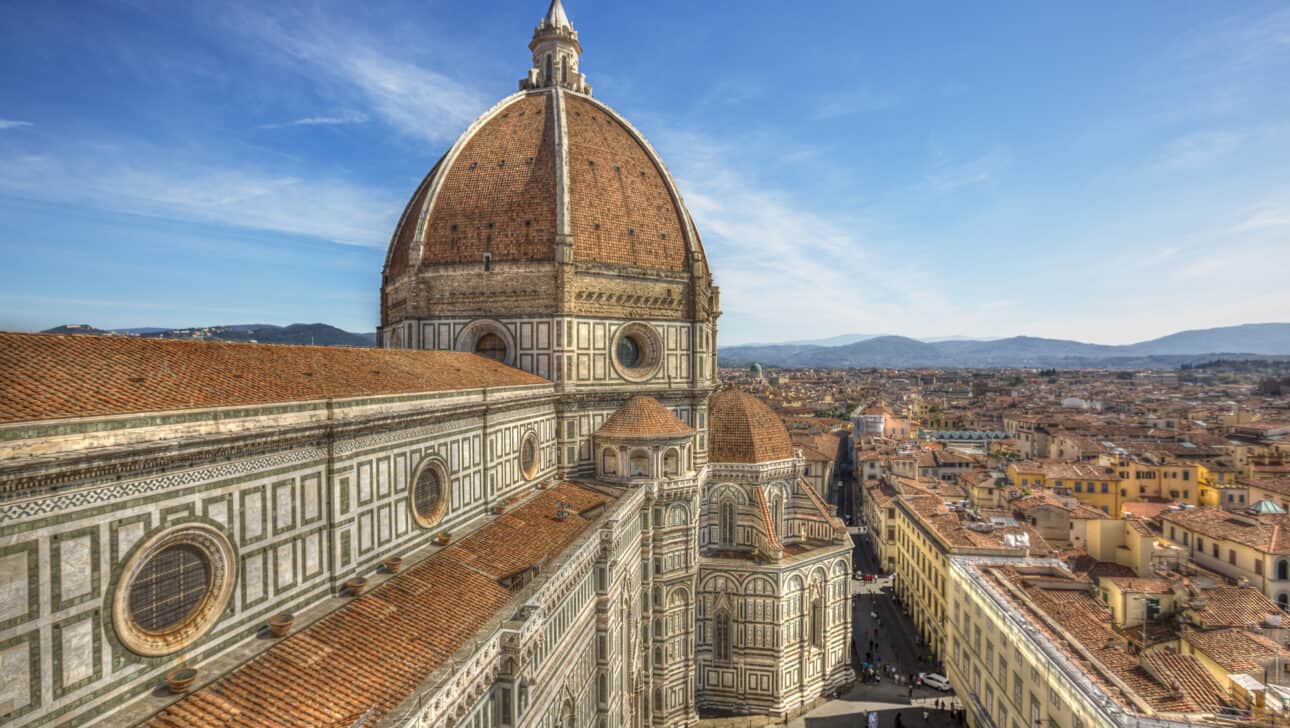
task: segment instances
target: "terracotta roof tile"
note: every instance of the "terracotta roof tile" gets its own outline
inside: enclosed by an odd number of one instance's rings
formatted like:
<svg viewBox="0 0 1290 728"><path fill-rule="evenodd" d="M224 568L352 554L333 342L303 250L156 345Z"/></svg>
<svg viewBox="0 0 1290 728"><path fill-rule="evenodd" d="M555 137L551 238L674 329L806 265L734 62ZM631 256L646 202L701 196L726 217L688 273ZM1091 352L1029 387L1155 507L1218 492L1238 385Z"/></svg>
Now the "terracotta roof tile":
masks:
<svg viewBox="0 0 1290 728"><path fill-rule="evenodd" d="M1242 544L1264 553L1281 554L1290 554L1290 514L1258 514L1234 513L1215 508L1195 508L1161 513L1160 518L1165 523L1178 525L1211 539L1222 539Z"/></svg>
<svg viewBox="0 0 1290 728"><path fill-rule="evenodd" d="M1182 637L1229 673L1262 673L1264 661L1269 661L1278 656L1283 660L1289 653L1267 637L1252 633L1242 628L1227 628L1202 631L1184 627Z"/></svg>
<svg viewBox="0 0 1290 728"><path fill-rule="evenodd" d="M1199 595L1204 605L1194 610L1194 618L1207 627L1228 626L1257 626L1262 624L1268 615L1282 615L1280 608L1260 591L1251 587L1229 586L1218 586L1213 588L1203 590Z"/></svg>
<svg viewBox="0 0 1290 728"><path fill-rule="evenodd" d="M417 689L439 666L478 632L514 595L499 583L498 578L545 562L569 546L592 522L579 514L611 502L612 497L566 482L539 494L450 547L439 552L273 646L248 663L164 709L146 723L152 726L172 728L199 726L295 727L349 724L371 709L368 721L373 725ZM569 502L572 515L562 521L554 516L558 501Z"/></svg>
<svg viewBox="0 0 1290 728"><path fill-rule="evenodd" d="M1129 686L1137 696L1157 711L1194 713L1213 710L1222 703L1223 692L1197 658L1164 650L1136 655L1111 626L1112 616L1109 609L1080 586L1080 580L1069 580L1066 588L1059 587L1062 577L1049 574L1036 578L1010 566L993 568L994 578L1010 584L1025 595L1024 601L1010 594L1006 598L1025 611L1048 618L1033 618L1029 620L1041 632L1107 694L1127 707L1133 707L1106 672ZM1068 640L1074 640L1085 652L1077 651ZM1084 654L1091 656L1097 663L1090 662ZM1052 629L1054 623L1061 631Z"/></svg>
<svg viewBox="0 0 1290 728"><path fill-rule="evenodd" d="M653 437L669 437L693 434L694 430L676 417L673 413L652 397L645 395L635 395L622 404L599 429L596 434L624 438Z"/></svg>
<svg viewBox="0 0 1290 728"><path fill-rule="evenodd" d="M304 401L548 383L544 379L472 354L452 352L340 348L153 339L119 336L0 333L0 422L11 422Z"/></svg>
<svg viewBox="0 0 1290 728"><path fill-rule="evenodd" d="M752 395L729 387L715 395L709 400L709 461L717 463L758 463L793 458L795 449L781 420L764 402Z"/></svg>

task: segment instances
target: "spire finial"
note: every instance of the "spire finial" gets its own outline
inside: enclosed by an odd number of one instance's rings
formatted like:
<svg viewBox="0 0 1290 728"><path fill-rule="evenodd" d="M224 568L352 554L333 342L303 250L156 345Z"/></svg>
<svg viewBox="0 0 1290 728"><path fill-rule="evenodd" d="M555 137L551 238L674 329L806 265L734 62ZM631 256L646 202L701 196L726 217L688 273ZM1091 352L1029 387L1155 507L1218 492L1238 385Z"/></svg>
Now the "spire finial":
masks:
<svg viewBox="0 0 1290 728"><path fill-rule="evenodd" d="M533 64L526 78L520 81L520 90L535 89L559 86L576 92L590 95L592 90L585 77L578 69L581 49L577 33L568 17L561 0L551 0L548 10L535 29L529 48L533 53Z"/></svg>
<svg viewBox="0 0 1290 728"><path fill-rule="evenodd" d="M574 29L565 11L561 0L552 0L542 24L547 27L554 28L566 27L571 30Z"/></svg>

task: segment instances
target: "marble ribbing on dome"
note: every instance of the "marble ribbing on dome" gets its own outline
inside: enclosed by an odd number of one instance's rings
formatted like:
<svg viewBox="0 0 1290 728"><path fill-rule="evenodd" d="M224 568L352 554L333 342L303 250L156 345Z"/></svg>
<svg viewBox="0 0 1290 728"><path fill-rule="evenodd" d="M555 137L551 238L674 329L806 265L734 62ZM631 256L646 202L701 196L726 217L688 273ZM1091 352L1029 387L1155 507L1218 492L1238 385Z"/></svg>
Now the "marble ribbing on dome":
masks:
<svg viewBox="0 0 1290 728"><path fill-rule="evenodd" d="M425 234L421 260L428 264L480 264L486 252L496 261L552 260L556 222L556 168L552 95L545 93L523 96L505 106L471 136L448 169L440 171L444 176L423 229Z"/></svg>
<svg viewBox="0 0 1290 728"><path fill-rule="evenodd" d="M735 389L726 389L713 396L709 403L709 461L716 463L759 463L794 458L795 449L781 420L764 402L752 395Z"/></svg>
<svg viewBox="0 0 1290 728"><path fill-rule="evenodd" d="M590 99L570 94L565 96L569 152L571 207L575 259L581 261L670 270L684 270L689 266L681 213L660 172L638 139L600 104Z"/></svg>
<svg viewBox="0 0 1290 728"><path fill-rule="evenodd" d="M386 281L394 281L424 266L482 265L486 253L493 263L554 261L561 236L567 234L574 262L675 272L690 271L693 251L702 256L702 248L677 191L665 168L642 136L611 109L591 97L556 87L521 92L504 100L474 123L417 189L394 234L386 264ZM559 210L569 211L563 223Z"/></svg>

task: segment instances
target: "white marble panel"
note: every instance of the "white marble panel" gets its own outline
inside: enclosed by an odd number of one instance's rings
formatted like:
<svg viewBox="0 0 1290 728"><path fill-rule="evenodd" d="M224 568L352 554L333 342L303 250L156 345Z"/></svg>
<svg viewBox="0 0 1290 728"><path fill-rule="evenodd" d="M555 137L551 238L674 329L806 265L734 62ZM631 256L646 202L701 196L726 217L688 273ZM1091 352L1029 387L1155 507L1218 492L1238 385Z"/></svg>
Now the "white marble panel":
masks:
<svg viewBox="0 0 1290 728"><path fill-rule="evenodd" d="M292 525L294 518L293 485L275 485L273 489L275 505L275 528L279 530L288 528Z"/></svg>
<svg viewBox="0 0 1290 728"><path fill-rule="evenodd" d="M306 577L315 575L321 571L321 552L322 548L321 541L321 535L318 531L308 535L304 542L304 559L305 573Z"/></svg>
<svg viewBox="0 0 1290 728"><path fill-rule="evenodd" d="M245 587L245 598L247 603L253 603L264 597L264 559L262 553L246 559L242 577Z"/></svg>
<svg viewBox="0 0 1290 728"><path fill-rule="evenodd" d="M320 481L317 479L306 479L302 481L302 488L303 516L304 520L311 521L317 519L320 513Z"/></svg>
<svg viewBox="0 0 1290 728"><path fill-rule="evenodd" d="M360 504L369 501L372 497L372 493L371 462L365 462L358 465L358 497Z"/></svg>
<svg viewBox="0 0 1290 728"><path fill-rule="evenodd" d="M62 685L71 685L94 675L93 626L94 620L87 619L66 625L61 629Z"/></svg>
<svg viewBox="0 0 1290 728"><path fill-rule="evenodd" d="M28 571L28 554L24 551L0 557L0 622L27 614L29 604Z"/></svg>
<svg viewBox="0 0 1290 728"><path fill-rule="evenodd" d="M0 716L28 705L31 701L32 686L30 682L30 670L29 666L30 650L28 641L0 650Z"/></svg>
<svg viewBox="0 0 1290 728"><path fill-rule="evenodd" d="M89 594L92 588L91 538L88 534L79 537L62 539L58 543L60 564L59 571L61 581L60 588L60 599L64 601Z"/></svg>
<svg viewBox="0 0 1290 728"><path fill-rule="evenodd" d="M143 523L139 521L136 521L120 526L117 531L117 551L119 558L124 559L131 549L143 538L145 531L145 527Z"/></svg>
<svg viewBox="0 0 1290 728"><path fill-rule="evenodd" d="M230 527L227 502L223 499L208 504L207 517L217 522L226 527Z"/></svg>
<svg viewBox="0 0 1290 728"><path fill-rule="evenodd" d="M292 543L284 543L275 548L276 568L276 585L278 589L282 589L290 585L294 579L294 551Z"/></svg>
<svg viewBox="0 0 1290 728"><path fill-rule="evenodd" d="M244 539L255 539L264 535L263 521L264 509L264 500L262 490L247 495L243 503L243 513Z"/></svg>
<svg viewBox="0 0 1290 728"><path fill-rule="evenodd" d="M390 465L389 460L385 458L381 458L376 461L377 489L377 497L383 497L388 496L390 489Z"/></svg>

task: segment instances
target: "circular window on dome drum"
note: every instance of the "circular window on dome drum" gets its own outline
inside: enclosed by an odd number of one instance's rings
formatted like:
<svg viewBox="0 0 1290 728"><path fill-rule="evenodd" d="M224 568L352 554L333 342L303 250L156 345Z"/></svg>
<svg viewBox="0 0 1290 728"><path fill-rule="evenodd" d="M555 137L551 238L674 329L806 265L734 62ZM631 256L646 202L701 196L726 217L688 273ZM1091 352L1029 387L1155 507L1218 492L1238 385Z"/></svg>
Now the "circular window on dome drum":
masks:
<svg viewBox="0 0 1290 728"><path fill-rule="evenodd" d="M661 338L655 329L647 324L639 322L633 322L620 327L615 334L611 346L611 358L616 371L626 380L638 382L647 380L655 374L662 359L662 343Z"/></svg>
<svg viewBox="0 0 1290 728"><path fill-rule="evenodd" d="M205 525L190 525L164 531L139 546L123 568L113 603L113 620L119 639L129 650L145 656L158 656L173 653L195 642L216 623L226 606L235 582L233 547L219 531Z"/></svg>
<svg viewBox="0 0 1290 728"><path fill-rule="evenodd" d="M447 491L448 481L447 472L441 460L428 458L415 473L411 491L412 509L414 517L418 524L426 529L432 527L442 520L446 512L448 503Z"/></svg>
<svg viewBox="0 0 1290 728"><path fill-rule="evenodd" d="M521 444L520 455L520 461L521 471L525 479L533 479L537 474L539 466L538 443L536 433L530 431L524 437Z"/></svg>
<svg viewBox="0 0 1290 728"><path fill-rule="evenodd" d="M493 360L505 363L507 360L508 350L505 342L499 335L492 333L486 333L477 340L475 347L475 353Z"/></svg>

